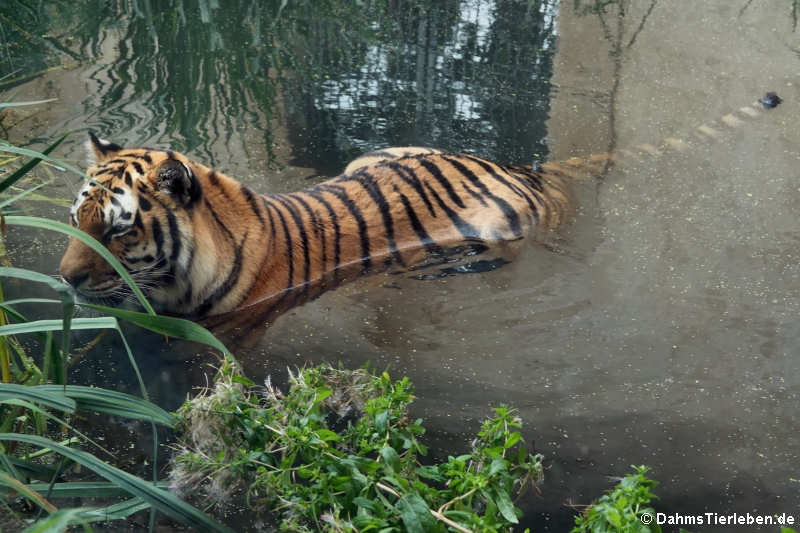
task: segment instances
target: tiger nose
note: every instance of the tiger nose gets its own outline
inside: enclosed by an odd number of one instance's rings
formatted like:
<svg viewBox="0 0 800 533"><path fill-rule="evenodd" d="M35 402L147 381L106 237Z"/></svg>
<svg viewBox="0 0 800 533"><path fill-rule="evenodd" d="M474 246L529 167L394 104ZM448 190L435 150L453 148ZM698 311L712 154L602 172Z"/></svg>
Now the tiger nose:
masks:
<svg viewBox="0 0 800 533"><path fill-rule="evenodd" d="M71 286L76 289L85 281L87 280L89 276L87 273L75 272L64 272L62 269L61 275L66 282Z"/></svg>

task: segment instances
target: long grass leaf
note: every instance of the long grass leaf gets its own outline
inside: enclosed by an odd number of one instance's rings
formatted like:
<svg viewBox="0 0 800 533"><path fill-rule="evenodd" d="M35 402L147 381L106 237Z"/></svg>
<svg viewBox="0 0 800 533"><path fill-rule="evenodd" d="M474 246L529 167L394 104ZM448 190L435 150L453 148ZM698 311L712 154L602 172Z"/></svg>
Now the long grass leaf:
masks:
<svg viewBox="0 0 800 533"><path fill-rule="evenodd" d="M106 463L86 452L62 446L52 440L33 435L25 435L10 433L2 433L0 437L0 441L18 441L52 449L58 453L80 464L121 487L132 495L141 498L159 511L173 518L186 525L201 531L208 531L232 533L232 530L217 522L200 511L179 499L173 494L155 487L150 483L123 471Z"/></svg>
<svg viewBox="0 0 800 533"><path fill-rule="evenodd" d="M233 357L230 351L208 330L196 323L181 318L158 315L149 315L144 313L91 304L78 304L84 307L88 307L130 322L146 329L172 337L188 340L208 345L217 349L227 356Z"/></svg>
<svg viewBox="0 0 800 533"><path fill-rule="evenodd" d="M49 513L53 513L58 510L56 507L44 498L36 491L5 473L0 472L0 484L10 488L19 493L38 505Z"/></svg>
<svg viewBox="0 0 800 533"><path fill-rule="evenodd" d="M0 384L0 400L11 400L18 399L42 405L64 412L73 413L77 406L76 401L68 397L61 392L54 390L43 390L35 387L13 384Z"/></svg>
<svg viewBox="0 0 800 533"><path fill-rule="evenodd" d="M11 324L4 326L0 326L0 336L9 335L17 335L25 333L43 332L50 331L61 331L63 327L63 320L53 319L47 319L43 320L33 321L27 323ZM72 320L72 329L78 330L93 329L117 329L118 325L115 318L111 317L95 317L91 318L80 318Z"/></svg>
<svg viewBox="0 0 800 533"><path fill-rule="evenodd" d="M54 484L51 493L51 499L72 498L114 498L127 495L128 493L113 483L105 481L83 481L81 482L64 482ZM40 493L44 493L48 491L50 484L43 482L33 482L26 484L30 489ZM170 486L168 481L159 481L156 486L162 489L166 489Z"/></svg>
<svg viewBox="0 0 800 533"><path fill-rule="evenodd" d="M65 531L75 520L79 518L82 512L86 509L78 508L76 509L66 509L60 510L43 519L39 520L24 530L22 533L59 533Z"/></svg>
<svg viewBox="0 0 800 533"><path fill-rule="evenodd" d="M25 190L7 199L0 202L0 209L17 201L33 193L37 190L48 184L49 183L43 183L33 187ZM5 184L5 180L4 182L0 182L0 188Z"/></svg>
<svg viewBox="0 0 800 533"><path fill-rule="evenodd" d="M0 152L5 152L28 156L33 158L50 162L56 165L61 166L87 180L92 180L84 172L71 165L50 157L46 154L27 149L16 147L0 142Z"/></svg>
<svg viewBox="0 0 800 533"><path fill-rule="evenodd" d="M3 400L0 400L0 404L15 405L39 414L46 418L53 420L66 427L82 438L96 447L102 450L110 456L114 457L113 453L98 443L63 420L53 415L33 404L24 400L18 399L7 399Z"/></svg>
<svg viewBox="0 0 800 533"><path fill-rule="evenodd" d="M155 404L125 393L104 389L75 385L60 386L56 385L37 385L29 388L46 392L51 391L57 391L76 402L76 409L84 411L94 411L137 420L152 421L171 428L175 426L175 419L171 414Z"/></svg>
<svg viewBox="0 0 800 533"><path fill-rule="evenodd" d="M80 523L88 523L100 521L121 520L137 512L150 508L150 504L137 497L104 508L89 510L82 513L77 521Z"/></svg>
<svg viewBox="0 0 800 533"><path fill-rule="evenodd" d="M34 105L56 101L58 99L52 98L50 99L41 100L35 101L13 102L6 102L0 103L0 109L11 107Z"/></svg>
<svg viewBox="0 0 800 533"><path fill-rule="evenodd" d="M17 170L10 176L4 179L0 184L0 192L2 192L19 180L45 158L49 159L46 155L54 150L57 146L61 144L68 134L68 132L58 139L44 150L42 154L34 155L33 159L29 161ZM0 151L5 147L0 145Z"/></svg>
<svg viewBox="0 0 800 533"><path fill-rule="evenodd" d="M125 268L108 249L99 242L87 234L66 224L60 222L33 217L23 216L7 216L5 219L7 225L18 225L56 231L70 236L79 240L88 246L109 263L128 285L137 297L143 308L150 314L155 314L154 310Z"/></svg>

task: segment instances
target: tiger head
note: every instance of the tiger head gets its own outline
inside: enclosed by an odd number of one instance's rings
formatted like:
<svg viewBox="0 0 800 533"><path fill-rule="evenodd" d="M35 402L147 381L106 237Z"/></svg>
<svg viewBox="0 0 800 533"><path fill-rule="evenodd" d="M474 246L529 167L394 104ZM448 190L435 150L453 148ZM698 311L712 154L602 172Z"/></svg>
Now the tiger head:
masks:
<svg viewBox="0 0 800 533"><path fill-rule="evenodd" d="M193 207L202 198L202 186L197 174L208 170L178 153L147 149L128 150L90 134L87 144L90 162L87 174L93 179L84 184L73 203L70 212L70 224L87 233L102 243L126 268L140 287L149 295L154 304L169 312L181 312L181 301L191 290L186 272L195 252L192 218ZM60 274L74 289L80 298L90 302L116 305L131 297L131 291L120 277L106 261L79 240L72 238L59 266Z"/></svg>

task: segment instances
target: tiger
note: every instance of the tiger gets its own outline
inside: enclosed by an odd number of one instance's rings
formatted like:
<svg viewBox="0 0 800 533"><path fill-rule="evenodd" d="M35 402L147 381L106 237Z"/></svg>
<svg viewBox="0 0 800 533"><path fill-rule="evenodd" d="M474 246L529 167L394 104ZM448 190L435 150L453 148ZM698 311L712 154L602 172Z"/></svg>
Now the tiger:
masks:
<svg viewBox="0 0 800 533"><path fill-rule="evenodd" d="M409 267L449 247L466 242L499 243L520 240L532 231L557 229L570 215L572 200L565 174L558 170L499 164L471 154L416 147L392 148L369 153L351 162L342 174L294 193L257 195L249 186L174 151L148 148L127 149L90 133L87 144L90 161L87 176L70 209L70 224L100 241L125 267L159 312L200 320L258 306L260 316L274 316L357 277L394 267ZM59 273L83 301L116 305L130 297L130 290L113 268L80 240L72 238L60 262Z"/></svg>

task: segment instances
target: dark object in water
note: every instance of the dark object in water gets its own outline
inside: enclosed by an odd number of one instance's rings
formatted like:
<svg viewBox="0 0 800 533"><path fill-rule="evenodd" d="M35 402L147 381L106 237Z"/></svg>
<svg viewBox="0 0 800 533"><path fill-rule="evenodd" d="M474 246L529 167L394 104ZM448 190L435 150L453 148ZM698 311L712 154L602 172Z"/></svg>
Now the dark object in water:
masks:
<svg viewBox="0 0 800 533"><path fill-rule="evenodd" d="M767 92L759 101L766 109L770 109L778 106L783 100L778 96L776 92Z"/></svg>

